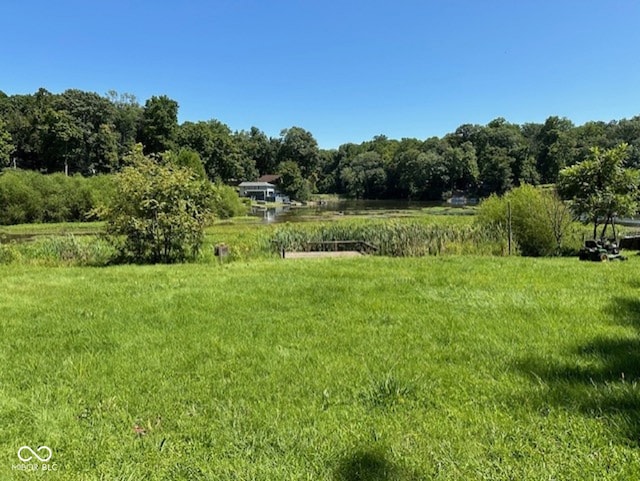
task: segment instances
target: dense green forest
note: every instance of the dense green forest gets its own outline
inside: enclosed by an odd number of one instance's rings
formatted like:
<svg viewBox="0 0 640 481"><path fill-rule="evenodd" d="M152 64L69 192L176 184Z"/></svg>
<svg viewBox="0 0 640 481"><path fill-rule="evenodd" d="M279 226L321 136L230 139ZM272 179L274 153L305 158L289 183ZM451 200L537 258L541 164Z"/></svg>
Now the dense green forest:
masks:
<svg viewBox="0 0 640 481"><path fill-rule="evenodd" d="M332 150L321 149L311 132L299 127L285 128L277 138L269 137L256 126L247 131L234 131L218 120L178 123L178 102L166 96L153 96L142 105L132 95L109 92L106 96L73 89L57 94L41 89L31 95L6 95L0 91L0 166L50 173L81 174L85 176L119 171L126 163L126 156L136 142L143 145L145 154L158 157L170 155L187 157L201 165L211 180L231 184L253 179L264 173L281 173L285 192L303 201L312 192L335 193L357 198L389 198L437 201L456 189L481 196L503 192L523 183L535 184L555 182L561 169L587 158L590 147L610 148L624 142L630 145L627 166L640 167L640 116L611 122L592 121L576 127L569 119L551 116L543 123L514 124L500 117L483 126L467 124L440 138L394 140L381 135L360 144L349 143Z"/></svg>

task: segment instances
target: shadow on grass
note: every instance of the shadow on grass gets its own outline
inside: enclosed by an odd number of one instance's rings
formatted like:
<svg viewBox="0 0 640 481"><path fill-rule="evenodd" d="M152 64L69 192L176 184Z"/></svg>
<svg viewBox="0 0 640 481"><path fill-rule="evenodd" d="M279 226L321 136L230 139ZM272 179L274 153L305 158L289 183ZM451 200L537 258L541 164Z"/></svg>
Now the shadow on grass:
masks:
<svg viewBox="0 0 640 481"><path fill-rule="evenodd" d="M561 361L532 357L521 360L517 365L518 369L534 378L543 388L540 401L543 403L578 410L582 413L602 420L627 443L640 445L640 300L629 298L616 298L606 310L615 324L633 327L636 333L622 337L601 337L576 348Z"/></svg>
<svg viewBox="0 0 640 481"><path fill-rule="evenodd" d="M334 481L412 481L420 479L417 475L391 461L381 449L376 448L356 451L347 455L340 460L334 474Z"/></svg>

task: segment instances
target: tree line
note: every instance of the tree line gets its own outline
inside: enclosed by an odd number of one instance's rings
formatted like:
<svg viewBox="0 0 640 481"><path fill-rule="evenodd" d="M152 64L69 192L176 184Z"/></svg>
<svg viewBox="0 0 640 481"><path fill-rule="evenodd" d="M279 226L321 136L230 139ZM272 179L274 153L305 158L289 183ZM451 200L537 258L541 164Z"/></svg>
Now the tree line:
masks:
<svg viewBox="0 0 640 481"><path fill-rule="evenodd" d="M270 137L256 127L236 132L217 120L178 123L178 102L164 95L151 97L141 105L134 96L111 91L105 95L73 89L57 94L41 89L31 95L7 95L0 91L0 166L44 172L90 175L119 172L126 166L127 155L140 143L146 156L180 158L213 181L231 184L253 180L263 174L280 173L284 192L303 201L313 192L334 193L357 198L439 200L455 191L481 196L503 193L518 185L556 183L561 170L587 158L592 147L610 149L622 143L629 144L625 167L640 167L640 116L610 122L592 121L576 127L569 119L551 116L542 123L514 124L500 117L484 125L465 124L442 137L390 139L382 135L365 142L344 144L336 149L321 149L311 132L296 126L282 130L280 137Z"/></svg>

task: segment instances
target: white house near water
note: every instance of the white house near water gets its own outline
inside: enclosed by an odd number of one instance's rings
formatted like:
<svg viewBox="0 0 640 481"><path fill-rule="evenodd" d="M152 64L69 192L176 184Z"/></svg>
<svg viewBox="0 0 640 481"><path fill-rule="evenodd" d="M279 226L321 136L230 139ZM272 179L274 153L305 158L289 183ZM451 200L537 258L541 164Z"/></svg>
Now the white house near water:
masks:
<svg viewBox="0 0 640 481"><path fill-rule="evenodd" d="M239 195L242 197L247 197L255 200L287 203L289 202L289 198L277 192L277 188L275 185L268 182L243 182L239 184Z"/></svg>
<svg viewBox="0 0 640 481"><path fill-rule="evenodd" d="M242 197L248 197L257 200L267 200L268 198L275 197L275 185L271 184L267 182L243 182L239 184L239 195Z"/></svg>

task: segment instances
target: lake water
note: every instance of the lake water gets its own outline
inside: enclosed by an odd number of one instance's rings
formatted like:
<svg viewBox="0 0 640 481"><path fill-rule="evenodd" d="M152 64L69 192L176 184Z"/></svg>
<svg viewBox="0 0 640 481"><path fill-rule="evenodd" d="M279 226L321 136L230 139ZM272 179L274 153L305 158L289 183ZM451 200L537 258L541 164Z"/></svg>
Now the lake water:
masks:
<svg viewBox="0 0 640 481"><path fill-rule="evenodd" d="M452 205L442 202L416 202L393 200L343 200L335 202L329 202L323 205L292 207L287 205L275 207L253 207L251 214L261 218L266 222L298 222L336 215L368 215L373 213L390 212L388 213L442 206L452 207Z"/></svg>

